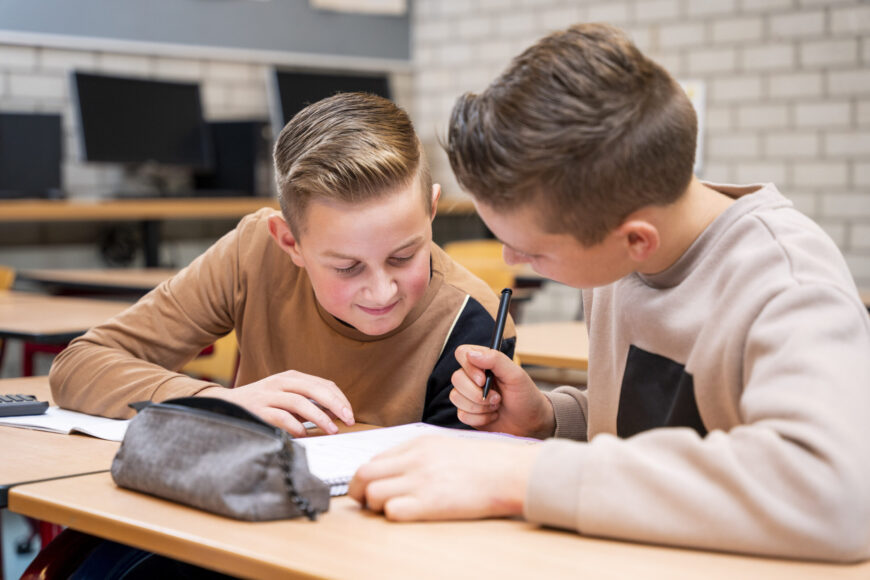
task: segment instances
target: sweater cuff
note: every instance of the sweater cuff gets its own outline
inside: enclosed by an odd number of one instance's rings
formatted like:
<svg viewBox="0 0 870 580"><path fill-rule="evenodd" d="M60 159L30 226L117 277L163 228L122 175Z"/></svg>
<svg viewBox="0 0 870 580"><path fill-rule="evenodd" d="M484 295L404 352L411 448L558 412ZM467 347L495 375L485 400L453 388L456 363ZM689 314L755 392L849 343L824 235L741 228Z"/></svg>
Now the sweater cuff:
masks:
<svg viewBox="0 0 870 580"><path fill-rule="evenodd" d="M579 530L578 514L584 459L587 448L586 444L551 439L544 442L533 467L527 489L524 507L524 518L531 522L573 530Z"/></svg>
<svg viewBox="0 0 870 580"><path fill-rule="evenodd" d="M585 405L571 391L576 391L576 389L569 390L561 387L545 394L550 400L553 407L556 426L554 436L560 438L583 441L587 440L587 426ZM585 396L581 391L575 393L581 398Z"/></svg>
<svg viewBox="0 0 870 580"><path fill-rule="evenodd" d="M155 402L159 402L174 398L193 396L206 388L220 385L214 383L193 378L182 374L178 374L161 383L151 394L151 401Z"/></svg>

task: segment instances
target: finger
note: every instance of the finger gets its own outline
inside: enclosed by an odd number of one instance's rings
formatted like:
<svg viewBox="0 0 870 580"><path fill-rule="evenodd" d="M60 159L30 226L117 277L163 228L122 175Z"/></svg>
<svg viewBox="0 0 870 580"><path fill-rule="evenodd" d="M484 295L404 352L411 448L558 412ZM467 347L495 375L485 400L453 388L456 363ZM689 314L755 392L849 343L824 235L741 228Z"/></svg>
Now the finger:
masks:
<svg viewBox="0 0 870 580"><path fill-rule="evenodd" d="M460 345L454 352L454 356L472 383L482 387L485 381L485 377L484 370L489 367L483 368L468 359L468 354L473 351L480 352L490 350L477 345Z"/></svg>
<svg viewBox="0 0 870 580"><path fill-rule="evenodd" d="M368 488L373 482L386 478L396 476L402 472L402 461L397 458L404 450L409 442L387 450L377 455L357 469L349 485L347 494L364 506L367 506Z"/></svg>
<svg viewBox="0 0 870 580"><path fill-rule="evenodd" d="M302 423L291 414L284 410L272 407L266 407L260 414L262 419L272 425L290 433L293 437L300 438L307 436L307 431Z"/></svg>
<svg viewBox="0 0 870 580"><path fill-rule="evenodd" d="M525 371L510 358L500 351L491 349L478 348L468 348L464 354L468 365L482 369L489 369L495 376L499 383L506 383L510 384L520 382L525 375Z"/></svg>
<svg viewBox="0 0 870 580"><path fill-rule="evenodd" d="M455 390L460 394L467 399L481 401L482 399L482 392L483 382L477 383L462 367L455 371L451 377L451 382Z"/></svg>
<svg viewBox="0 0 870 580"><path fill-rule="evenodd" d="M384 515L388 520L400 522L418 521L428 519L428 513L422 500L414 495L399 495L388 499L385 503L383 509Z"/></svg>
<svg viewBox="0 0 870 580"><path fill-rule="evenodd" d="M394 498L403 496L413 492L413 487L410 483L410 478L402 476L377 479L369 483L366 493L366 507L375 512L384 512L385 504Z"/></svg>
<svg viewBox="0 0 870 580"><path fill-rule="evenodd" d="M282 409L291 413L303 421L310 421L326 433L330 434L334 434L338 432L338 428L326 412L310 399L295 393L282 393L272 406Z"/></svg>
<svg viewBox="0 0 870 580"><path fill-rule="evenodd" d="M479 394L470 398L465 395L459 390L455 388L450 391L448 396L450 400L458 410L468 413L491 413L497 411L500 398L494 391L488 397L484 403Z"/></svg>
<svg viewBox="0 0 870 580"><path fill-rule="evenodd" d="M468 413L459 409L457 412L457 418L463 423L474 428L485 430L488 425L496 421L499 416L499 412L481 413Z"/></svg>
<svg viewBox="0 0 870 580"><path fill-rule="evenodd" d="M283 378L281 386L284 391L302 395L314 401L317 405L330 412L336 417L344 421L346 425L353 425L355 421L351 405L346 396L334 382L318 377L289 370Z"/></svg>

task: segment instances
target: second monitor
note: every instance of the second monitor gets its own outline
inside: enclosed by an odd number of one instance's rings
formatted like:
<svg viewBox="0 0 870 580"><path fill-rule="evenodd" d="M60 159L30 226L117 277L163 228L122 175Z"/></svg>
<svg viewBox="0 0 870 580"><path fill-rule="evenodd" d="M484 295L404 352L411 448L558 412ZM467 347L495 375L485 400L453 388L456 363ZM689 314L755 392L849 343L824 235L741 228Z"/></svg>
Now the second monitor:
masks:
<svg viewBox="0 0 870 580"><path fill-rule="evenodd" d="M386 73L368 73L356 72L352 73L290 70L273 69L270 79L270 95L271 118L274 135L277 136L286 123L298 112L307 105L340 92L365 92L375 94L388 99L392 98L388 76Z"/></svg>

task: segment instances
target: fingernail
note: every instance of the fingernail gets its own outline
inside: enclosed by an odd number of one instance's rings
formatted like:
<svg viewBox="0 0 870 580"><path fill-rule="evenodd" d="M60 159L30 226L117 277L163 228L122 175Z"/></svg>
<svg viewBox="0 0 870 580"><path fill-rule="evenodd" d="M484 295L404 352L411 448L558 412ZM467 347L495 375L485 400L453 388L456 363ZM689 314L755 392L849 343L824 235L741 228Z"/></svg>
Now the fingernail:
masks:
<svg viewBox="0 0 870 580"><path fill-rule="evenodd" d="M352 424L353 422L353 415L351 411L348 407L344 407L343 409L342 407L342 416L346 424Z"/></svg>
<svg viewBox="0 0 870 580"><path fill-rule="evenodd" d="M475 350L470 350L468 353L468 357L472 359L476 359L479 360L482 358L482 354L479 351Z"/></svg>
<svg viewBox="0 0 870 580"><path fill-rule="evenodd" d="M327 429L331 434L335 434L339 431L338 427L334 423L330 423L327 427Z"/></svg>

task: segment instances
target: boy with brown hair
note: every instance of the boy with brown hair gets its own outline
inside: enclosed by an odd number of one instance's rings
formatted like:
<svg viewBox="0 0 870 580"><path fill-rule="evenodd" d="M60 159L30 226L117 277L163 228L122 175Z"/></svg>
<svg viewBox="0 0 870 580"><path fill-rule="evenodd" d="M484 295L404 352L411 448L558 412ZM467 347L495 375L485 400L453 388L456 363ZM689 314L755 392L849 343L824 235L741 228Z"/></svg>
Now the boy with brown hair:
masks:
<svg viewBox="0 0 870 580"><path fill-rule="evenodd" d="M174 277L158 287L125 312L72 342L56 359L49 374L54 400L63 407L111 417L130 417L130 402L199 395L231 400L297 436L305 436L304 420L311 421L329 433L337 431L333 417L385 426L418 421L461 427L449 397L451 375L459 368L453 352L460 344L489 342L499 301L486 284L455 263L433 242L431 224L441 190L431 179L422 148L407 114L385 98L348 92L314 103L295 116L279 135L274 151L281 213L266 208L242 219L239 225ZM235 328L240 350L236 387L230 389L175 372L204 348ZM506 333L505 350L511 356L516 333L511 325Z"/></svg>
<svg viewBox="0 0 870 580"><path fill-rule="evenodd" d="M699 182L692 174L697 119L683 90L663 69L642 55L620 31L607 25L585 24L554 33L527 50L482 94L466 94L454 105L447 152L460 183L473 194L480 216L502 242L507 262L527 262L542 275L582 289L590 342L587 390L565 387L544 394L510 358L480 346L460 346L452 396L461 420L477 428L550 439L536 446L428 439L389 451L358 470L350 495L394 520L522 515L531 521L593 535L664 544L799 558L851 561L870 557L870 322L840 251L818 226L794 209L772 184L725 186ZM485 369L495 374L497 391L482 399Z"/></svg>

